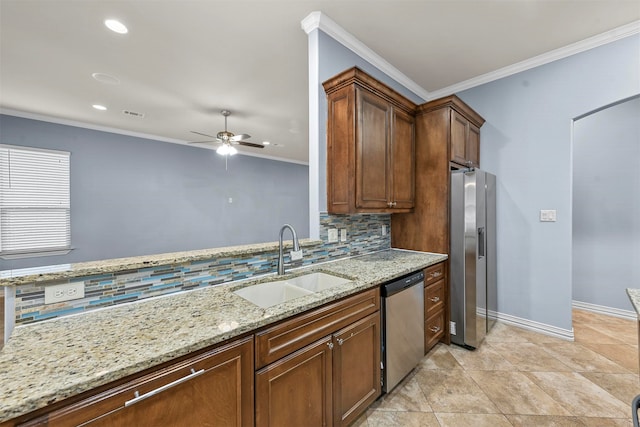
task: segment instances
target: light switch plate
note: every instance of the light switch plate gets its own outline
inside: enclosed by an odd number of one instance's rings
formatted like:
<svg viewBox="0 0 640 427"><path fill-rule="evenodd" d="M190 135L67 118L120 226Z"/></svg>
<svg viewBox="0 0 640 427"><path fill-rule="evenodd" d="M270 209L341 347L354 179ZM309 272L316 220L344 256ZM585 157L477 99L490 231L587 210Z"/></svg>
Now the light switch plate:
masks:
<svg viewBox="0 0 640 427"><path fill-rule="evenodd" d="M540 222L556 222L557 218L556 214L556 210L540 210Z"/></svg>

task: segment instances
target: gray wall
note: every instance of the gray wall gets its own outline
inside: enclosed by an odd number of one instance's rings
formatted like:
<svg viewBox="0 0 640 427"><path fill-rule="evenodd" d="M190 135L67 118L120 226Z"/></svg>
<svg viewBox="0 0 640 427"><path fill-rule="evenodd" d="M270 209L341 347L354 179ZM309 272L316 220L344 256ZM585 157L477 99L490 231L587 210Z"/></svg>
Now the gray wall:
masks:
<svg viewBox="0 0 640 427"><path fill-rule="evenodd" d="M621 309L631 309L624 288L640 288L640 97L611 106L575 121L573 133L573 299L580 302Z"/></svg>
<svg viewBox="0 0 640 427"><path fill-rule="evenodd" d="M424 100L397 82L370 63L323 32L317 30L318 34L319 68L319 82L323 82L345 70L356 66L392 88L417 104L423 103ZM326 140L327 104L324 88L320 84L318 88L319 94L319 173L319 184L320 188L319 199L319 207L321 211L326 211Z"/></svg>
<svg viewBox="0 0 640 427"><path fill-rule="evenodd" d="M1 143L71 151L71 239L74 250L67 255L0 261L0 269L18 268L208 248L241 244L277 241L279 228L284 223L291 223L302 237L308 237L308 166L239 155L231 157L226 171L223 157L210 150L85 129L4 115L0 115Z"/></svg>
<svg viewBox="0 0 640 427"><path fill-rule="evenodd" d="M640 36L632 36L594 49L462 92L458 95L487 120L482 129L481 168L498 175L498 304L500 312L571 331L571 313L572 294L571 135L573 118L640 93ZM557 209L558 222L539 223L539 209Z"/></svg>

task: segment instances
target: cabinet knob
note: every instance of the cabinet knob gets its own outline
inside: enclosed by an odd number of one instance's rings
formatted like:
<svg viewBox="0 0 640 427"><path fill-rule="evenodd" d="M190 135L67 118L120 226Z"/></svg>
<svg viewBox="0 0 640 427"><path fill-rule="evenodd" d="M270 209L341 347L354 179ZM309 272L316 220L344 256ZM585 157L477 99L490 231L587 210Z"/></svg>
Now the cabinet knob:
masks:
<svg viewBox="0 0 640 427"><path fill-rule="evenodd" d="M328 342L327 344L330 349L333 349L334 345L332 342Z"/></svg>
<svg viewBox="0 0 640 427"><path fill-rule="evenodd" d="M435 303L436 303L441 300L440 299L438 296L434 296L436 297L430 298L430 302L431 301Z"/></svg>
<svg viewBox="0 0 640 427"><path fill-rule="evenodd" d="M343 339L337 339L337 341L338 345L342 345L344 341Z"/></svg>

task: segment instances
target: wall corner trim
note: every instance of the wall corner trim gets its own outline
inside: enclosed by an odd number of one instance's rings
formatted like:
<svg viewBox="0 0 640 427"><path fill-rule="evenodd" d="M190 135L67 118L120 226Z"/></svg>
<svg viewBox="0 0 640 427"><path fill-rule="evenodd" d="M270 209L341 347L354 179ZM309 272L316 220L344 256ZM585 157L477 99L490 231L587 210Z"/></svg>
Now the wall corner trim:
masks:
<svg viewBox="0 0 640 427"><path fill-rule="evenodd" d="M301 21L302 28L308 34L315 29L319 29L359 56L373 65L393 79L420 97L425 100L430 98L430 93L416 83L371 49L339 25L324 13L318 11L314 11Z"/></svg>

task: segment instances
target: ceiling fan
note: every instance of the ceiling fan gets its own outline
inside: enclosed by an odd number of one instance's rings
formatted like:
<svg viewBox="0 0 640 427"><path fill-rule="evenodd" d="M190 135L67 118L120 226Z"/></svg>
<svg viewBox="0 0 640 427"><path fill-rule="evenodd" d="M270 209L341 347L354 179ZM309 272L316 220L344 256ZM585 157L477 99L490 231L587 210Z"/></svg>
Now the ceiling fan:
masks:
<svg viewBox="0 0 640 427"><path fill-rule="evenodd" d="M258 148L264 148L264 145L245 141L251 137L247 134L241 134L237 135L227 130L227 117L232 113L227 110L222 110L221 113L225 119L225 124L224 131L219 131L215 137L207 134L195 131L191 131L191 133L211 138L211 140L199 141L195 141L190 143L206 143L215 142L221 144L216 151L219 154L225 156L230 156L237 153L237 149L232 145L240 145Z"/></svg>

